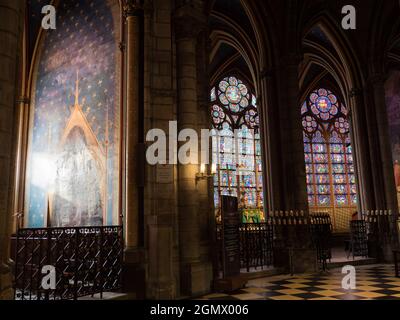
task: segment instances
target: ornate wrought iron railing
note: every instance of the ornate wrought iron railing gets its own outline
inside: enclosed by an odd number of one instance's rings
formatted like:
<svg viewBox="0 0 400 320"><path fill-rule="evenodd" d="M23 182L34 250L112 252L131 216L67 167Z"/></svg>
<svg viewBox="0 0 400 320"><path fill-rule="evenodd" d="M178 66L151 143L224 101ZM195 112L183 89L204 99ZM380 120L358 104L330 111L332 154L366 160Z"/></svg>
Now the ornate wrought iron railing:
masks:
<svg viewBox="0 0 400 320"><path fill-rule="evenodd" d="M240 232L240 245L241 267L246 269L248 273L251 268L257 269L273 265L273 225L270 223L253 223L251 224L242 224L239 230Z"/></svg>
<svg viewBox="0 0 400 320"><path fill-rule="evenodd" d="M369 255L368 241L367 224L364 220L354 220L350 222L350 230L351 234L350 245L350 249L348 254L348 258L351 254L354 260L355 257L363 257L367 258Z"/></svg>
<svg viewBox="0 0 400 320"><path fill-rule="evenodd" d="M256 224L243 224L239 227L240 241L241 268L249 270L272 265L278 261L280 257L274 256L274 251L279 251L280 248L295 248L305 243L308 247L309 239L311 247L315 250L317 260L325 271L327 264L332 258L332 247L334 243L333 234L333 226L330 213L322 212L314 212L306 215L303 211L276 211L268 213L267 222ZM384 248L390 245L397 250L399 246L397 229L399 224L396 216L387 210L375 210L361 213L362 220L349 220L351 249L354 256L382 258ZM217 238L219 262L219 270L222 270L222 226L217 223Z"/></svg>
<svg viewBox="0 0 400 320"><path fill-rule="evenodd" d="M330 215L327 213L314 213L309 216L309 221L312 241L313 245L316 250L317 258L318 262L323 265L322 266L324 270L327 268L327 261L332 259L332 232L333 228Z"/></svg>
<svg viewBox="0 0 400 320"><path fill-rule="evenodd" d="M397 220L396 222L397 217L393 215L391 210L369 210L362 213L362 218L365 222L369 248L370 256L376 258L380 261L382 259L383 249L385 246L390 245L394 248L398 248Z"/></svg>
<svg viewBox="0 0 400 320"><path fill-rule="evenodd" d="M239 227L240 243L240 254L241 268L247 270L248 272L252 269L257 270L273 265L273 224L269 222L267 223L261 223L243 224ZM222 225L217 224L218 261L219 269L222 269Z"/></svg>
<svg viewBox="0 0 400 320"><path fill-rule="evenodd" d="M19 229L16 235L15 254L15 300L68 300L99 293L102 295L104 291L115 291L121 288L123 249L122 226L110 226L108 227L82 227L60 228ZM51 288L43 288L42 283L43 277L47 275L42 273L44 266L52 266L55 270L55 286Z"/></svg>

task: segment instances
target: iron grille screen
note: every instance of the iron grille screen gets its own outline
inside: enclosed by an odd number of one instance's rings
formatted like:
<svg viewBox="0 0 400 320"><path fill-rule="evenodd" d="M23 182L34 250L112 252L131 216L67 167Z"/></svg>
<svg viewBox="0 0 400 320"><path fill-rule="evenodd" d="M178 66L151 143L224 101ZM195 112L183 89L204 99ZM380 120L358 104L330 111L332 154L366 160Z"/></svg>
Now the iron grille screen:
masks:
<svg viewBox="0 0 400 320"><path fill-rule="evenodd" d="M255 269L273 265L273 228L272 224L266 223L261 223L259 224L243 224L240 228L240 235L241 239L240 243L241 267L246 269L248 273L251 267Z"/></svg>
<svg viewBox="0 0 400 320"><path fill-rule="evenodd" d="M268 267L273 265L273 225L270 223L260 223L256 224L243 224L239 227L240 239L240 254L241 268L245 269L249 272L251 268L255 269ZM219 270L222 270L222 256L223 252L222 237L222 225L217 224L216 233L217 231L218 259L218 266Z"/></svg>
<svg viewBox="0 0 400 320"><path fill-rule="evenodd" d="M354 258L355 257L368 257L369 252L368 251L368 245L367 226L366 222L363 220L355 220L350 222L351 238L351 249L353 256L353 260Z"/></svg>
<svg viewBox="0 0 400 320"><path fill-rule="evenodd" d="M323 264L323 267L326 268L326 264L327 260L331 260L332 256L332 242L332 229L333 229L330 215L327 213L316 213L311 215L310 220L310 226L312 241L313 245L316 250L318 262Z"/></svg>
<svg viewBox="0 0 400 320"><path fill-rule="evenodd" d="M109 291L115 291L121 288L123 249L122 226L110 226L108 227L83 227L28 229L20 229L17 233L15 263L15 300L67 300ZM43 266L54 266L56 273L56 284L55 289L43 290L42 283L43 276L42 271Z"/></svg>

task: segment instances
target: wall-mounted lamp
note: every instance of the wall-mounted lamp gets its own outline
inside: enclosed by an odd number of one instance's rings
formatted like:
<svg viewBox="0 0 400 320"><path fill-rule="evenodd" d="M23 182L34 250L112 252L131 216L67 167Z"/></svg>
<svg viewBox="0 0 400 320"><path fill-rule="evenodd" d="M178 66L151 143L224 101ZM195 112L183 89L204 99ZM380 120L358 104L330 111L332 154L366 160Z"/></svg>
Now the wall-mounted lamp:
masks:
<svg viewBox="0 0 400 320"><path fill-rule="evenodd" d="M211 167L211 175L208 175L206 172L206 166L205 164L201 164L200 167L200 172L196 174L196 182L200 180L211 178L213 178L216 173L216 164L212 164Z"/></svg>

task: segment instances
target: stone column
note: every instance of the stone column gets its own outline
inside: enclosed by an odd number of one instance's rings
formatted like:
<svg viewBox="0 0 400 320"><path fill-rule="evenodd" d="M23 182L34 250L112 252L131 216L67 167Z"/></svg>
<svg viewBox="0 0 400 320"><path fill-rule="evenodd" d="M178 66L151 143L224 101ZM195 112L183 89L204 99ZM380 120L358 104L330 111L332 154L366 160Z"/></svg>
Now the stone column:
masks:
<svg viewBox="0 0 400 320"><path fill-rule="evenodd" d="M203 129L211 129L209 108L210 102L210 81L208 71L210 46L209 37L209 30L204 28L197 37L197 90L198 98L197 111L198 117L197 123L198 133ZM199 198L199 216L200 238L202 250L202 256L209 256L212 250L217 249L215 241L215 216L213 198L214 191L213 184L213 180L211 177L197 182L197 187ZM211 139L209 139L209 164L206 168L206 174L211 175L211 160L212 148Z"/></svg>
<svg viewBox="0 0 400 320"><path fill-rule="evenodd" d="M279 104L274 108L278 108L280 131L280 143L282 155L282 166L277 169L281 169L282 183L281 207L275 209L282 210L292 210L308 212L308 205L306 181L302 119L300 107L298 99L299 95L298 67L301 60L301 56L294 53L288 53L283 57L279 70L279 84L278 88ZM276 228L281 230L283 241L280 246L275 248L275 262L277 267L289 267L296 273L302 272L315 271L316 267L315 251L311 248L311 239L309 231L307 227L303 225L296 225L287 227L277 226Z"/></svg>
<svg viewBox="0 0 400 320"><path fill-rule="evenodd" d="M139 44L140 34L140 27L139 16L143 9L133 1L127 1L125 9L127 36L126 51L127 60L126 75L126 145L126 239L126 246L127 250L133 249L137 247L139 242L138 221L139 216L138 203L138 195L137 158L139 138L137 129L139 124L139 81L140 75L139 71L140 55L140 48Z"/></svg>
<svg viewBox="0 0 400 320"><path fill-rule="evenodd" d="M13 299L13 293L11 285L12 277L9 265L10 253L10 227L12 224L13 190L15 155L17 120L16 98L18 89L17 84L18 57L21 55L17 53L21 48L20 42L21 40L25 1L0 0L0 107L0 177L0 299Z"/></svg>
<svg viewBox="0 0 400 320"><path fill-rule="evenodd" d="M176 283L173 282L174 276L173 272L174 270L172 258L173 256L173 234L169 219L172 217L163 215L159 216L154 215L148 218L148 230L149 236L148 245L149 251L148 286L147 297L151 299L163 300L176 299Z"/></svg>
<svg viewBox="0 0 400 320"><path fill-rule="evenodd" d="M179 235L181 270L181 295L194 295L209 291L212 274L211 264L208 268L201 264L199 214L199 197L195 177L199 170L199 165L191 164L184 165L179 163L178 168ZM196 43L198 35L205 22L203 16L193 7L187 5L178 9L175 13L175 25L177 60L178 106L178 130L189 129L196 129L198 125L197 119L198 115L197 75L196 62Z"/></svg>
<svg viewBox="0 0 400 320"><path fill-rule="evenodd" d="M358 203L358 207L361 211L371 209L375 201L373 181L371 173L371 164L369 160L368 142L367 126L365 116L365 105L363 101L363 92L361 89L353 88L350 93L349 120L351 130L352 145L354 150L353 155L356 166L357 173L356 175L357 181Z"/></svg>
<svg viewBox="0 0 400 320"><path fill-rule="evenodd" d="M19 228L24 227L24 201L25 185L27 150L29 127L29 119L30 99L25 96L21 96L17 101L18 105L18 111L17 115L18 123L17 144L16 142L17 154L15 164L15 176L16 180L15 183L14 200L13 213L19 216L12 220L10 232L13 233ZM26 79L22 79L23 83Z"/></svg>
<svg viewBox="0 0 400 320"><path fill-rule="evenodd" d="M148 253L146 287L146 299L175 299L179 288L178 231L176 171L174 164L147 166L146 193L146 248ZM174 84L175 77L173 56L171 14L173 1L155 0L150 4L145 6L145 68L146 98L145 102L146 112L146 132L155 128L163 129L167 134L168 141L173 139L174 133L169 132L170 121L176 120L176 88Z"/></svg>
<svg viewBox="0 0 400 320"><path fill-rule="evenodd" d="M370 128L370 135L375 135L377 144L375 148L378 158L377 165L372 168L378 178L379 176L379 184L383 187L375 190L380 201L375 209L384 210L391 210L394 215L392 222L396 221L399 216L397 198L397 189L396 191L392 154L388 118L386 106L384 83L385 79L383 75L374 75L369 80L369 86L372 90L371 91L375 113L376 133L374 128ZM390 234L379 234L380 243L382 250L382 258L388 262L393 260L392 247L394 246L398 247L398 229L396 223L391 223L390 230Z"/></svg>
<svg viewBox="0 0 400 320"><path fill-rule="evenodd" d="M304 160L304 144L301 114L299 103L299 78L298 69L301 57L293 54L286 57L285 61L286 67L284 67L285 72L283 73L286 84L286 89L284 94L286 97L285 105L282 106L287 109L287 124L289 128L282 136L287 138L287 142L285 151L286 167L286 202L289 210L294 209L307 211L308 207L306 175Z"/></svg>
<svg viewBox="0 0 400 320"><path fill-rule="evenodd" d="M271 69L262 71L260 80L261 96L258 97L259 112L261 117L261 136L263 160L263 176L265 200L265 210L272 211L284 208L283 200L284 194L282 181L284 176L282 175L283 171L281 140L281 136L280 127L278 101L279 101L277 79L275 72Z"/></svg>
<svg viewBox="0 0 400 320"><path fill-rule="evenodd" d="M282 209L293 210L301 210L308 211L308 202L304 153L304 143L301 110L299 98L300 94L299 81L299 66L304 57L301 51L301 41L298 36L299 33L298 26L293 18L282 20L282 30L285 30L285 35L282 39L281 48L281 55L279 69L279 79L280 111L283 116L280 123L281 127L283 159L284 159L284 193L283 197L284 201ZM300 1L288 1L286 4L286 9L288 13L288 17L295 17L301 8Z"/></svg>
<svg viewBox="0 0 400 320"><path fill-rule="evenodd" d="M140 236L141 229L140 207L143 200L139 180L139 162L141 149L140 146L140 129L143 124L141 109L143 108L142 93L141 73L142 59L141 35L142 29L143 7L139 1L135 0L126 0L124 7L124 15L126 19L126 99L125 139L126 151L125 159L126 163L125 184L125 254L124 259L125 267L124 277L125 291L139 291L144 292L144 271L142 264L144 260L144 256Z"/></svg>
<svg viewBox="0 0 400 320"><path fill-rule="evenodd" d="M285 187L284 202L285 208L280 209L295 210L302 210L307 211L308 207L304 153L304 147L302 121L300 108L298 99L299 93L298 67L301 60L301 56L294 54L288 54L283 60L280 76L281 83L280 92L281 98L280 100L282 104L280 108L283 116L281 119L281 126L282 142L285 165L284 169L285 179Z"/></svg>
<svg viewBox="0 0 400 320"><path fill-rule="evenodd" d="M378 145L376 150L379 150L378 157L379 155L379 167L373 168L381 172L378 173L382 181L383 190L376 190L376 192L382 192L381 198L383 203L380 204L383 208L375 208L378 209L385 209L392 210L397 216L398 212L398 208L396 190L393 165L390 136L389 133L389 126L386 106L384 82L385 80L382 75L375 75L369 79L372 90L373 97L373 101L375 108L375 116L377 132L371 132L370 134L376 136Z"/></svg>

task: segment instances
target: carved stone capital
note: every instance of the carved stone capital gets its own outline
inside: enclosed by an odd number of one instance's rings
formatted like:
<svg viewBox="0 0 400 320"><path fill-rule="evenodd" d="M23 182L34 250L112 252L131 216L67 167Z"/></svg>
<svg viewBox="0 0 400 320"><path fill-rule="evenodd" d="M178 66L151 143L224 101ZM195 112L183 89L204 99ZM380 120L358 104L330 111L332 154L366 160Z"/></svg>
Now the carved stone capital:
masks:
<svg viewBox="0 0 400 320"><path fill-rule="evenodd" d="M190 6L182 6L176 10L173 19L175 27L175 35L177 40L195 38L203 31L207 29L207 18L201 11L197 10Z"/></svg>
<svg viewBox="0 0 400 320"><path fill-rule="evenodd" d="M123 14L125 18L131 17L134 16L138 16L144 13L144 8L140 0L125 0L123 6Z"/></svg>

